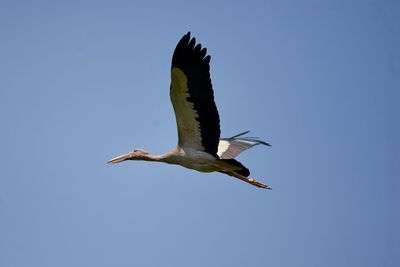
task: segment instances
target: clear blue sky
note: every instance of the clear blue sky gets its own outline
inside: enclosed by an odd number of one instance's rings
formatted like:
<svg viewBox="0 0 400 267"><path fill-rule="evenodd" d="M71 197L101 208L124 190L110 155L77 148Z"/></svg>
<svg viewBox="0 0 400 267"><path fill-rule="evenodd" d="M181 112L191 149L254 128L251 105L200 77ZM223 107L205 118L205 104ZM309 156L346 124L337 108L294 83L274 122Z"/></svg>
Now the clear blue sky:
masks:
<svg viewBox="0 0 400 267"><path fill-rule="evenodd" d="M1 0L0 8L0 267L159 266L183 267L192 266L353 266L400 266L399 166L400 8L399 1L241 1L116 1L15 1ZM138 146L157 154L170 150L177 142L174 114L169 99L169 72L172 53L178 40L189 30L211 53L211 75L221 119L222 135L226 137L247 130L272 144L272 148L257 147L239 156L239 160L251 170L252 176L272 186L273 191L265 191L219 173L203 174L175 166L144 162L129 162L111 166L105 161Z"/></svg>

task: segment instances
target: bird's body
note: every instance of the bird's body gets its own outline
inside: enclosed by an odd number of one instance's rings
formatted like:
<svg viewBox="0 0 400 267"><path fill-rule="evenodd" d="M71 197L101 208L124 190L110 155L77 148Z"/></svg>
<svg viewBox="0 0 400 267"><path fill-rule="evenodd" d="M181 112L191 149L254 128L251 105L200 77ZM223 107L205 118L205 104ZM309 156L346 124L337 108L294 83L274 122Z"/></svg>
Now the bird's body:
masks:
<svg viewBox="0 0 400 267"><path fill-rule="evenodd" d="M262 188L272 189L270 187L248 177L250 173L248 169L233 158L246 149L259 144L270 145L256 138L240 137L249 132L247 131L229 138L220 138L219 115L214 100L209 70L210 57L207 53L206 48L201 48L200 44L196 44L195 38L190 39L190 32L182 37L176 48L172 59L170 97L175 113L178 131L178 145L171 151L159 156L152 155L143 149L138 149L110 160L109 163L115 163L127 160L139 160L163 162L177 165L203 172L221 172Z"/></svg>
<svg viewBox="0 0 400 267"><path fill-rule="evenodd" d="M213 172L217 170L217 169L208 163L215 160L215 157L205 152L192 149L187 149L183 150L182 148L177 147L171 151L167 153L166 159L166 163L179 165L184 167L202 172Z"/></svg>

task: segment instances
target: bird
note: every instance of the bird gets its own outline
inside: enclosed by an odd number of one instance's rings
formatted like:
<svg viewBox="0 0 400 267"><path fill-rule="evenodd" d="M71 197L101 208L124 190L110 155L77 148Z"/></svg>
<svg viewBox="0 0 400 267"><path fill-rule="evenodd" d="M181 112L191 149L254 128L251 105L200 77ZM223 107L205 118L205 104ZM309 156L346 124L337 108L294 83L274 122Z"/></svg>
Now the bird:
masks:
<svg viewBox="0 0 400 267"><path fill-rule="evenodd" d="M200 43L196 44L196 38L191 36L190 31L179 40L172 57L170 92L170 98L175 114L178 136L178 145L167 153L160 155L153 155L143 149L139 148L111 159L107 162L113 164L129 160L137 160L161 162L178 165L201 172L219 172L236 178L259 188L272 189L271 187L254 179L249 177L250 171L241 163L234 158L245 150L257 145L271 146L269 143L262 141L255 137L245 137L249 130L228 138L220 138L220 123L219 114L214 99L214 95L210 75L210 62L211 56L207 54L207 48L203 47Z"/></svg>

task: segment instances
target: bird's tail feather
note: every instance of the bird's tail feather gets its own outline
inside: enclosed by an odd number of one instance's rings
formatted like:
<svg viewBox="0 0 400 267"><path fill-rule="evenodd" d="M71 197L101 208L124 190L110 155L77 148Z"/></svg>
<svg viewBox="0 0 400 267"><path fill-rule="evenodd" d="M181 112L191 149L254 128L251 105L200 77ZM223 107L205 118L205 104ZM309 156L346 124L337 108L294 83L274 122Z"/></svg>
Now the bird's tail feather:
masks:
<svg viewBox="0 0 400 267"><path fill-rule="evenodd" d="M218 159L218 162L222 165L227 167L227 169L231 170L244 176L247 177L250 175L250 171L242 164L238 161L234 159ZM226 172L222 170L218 171L226 174Z"/></svg>

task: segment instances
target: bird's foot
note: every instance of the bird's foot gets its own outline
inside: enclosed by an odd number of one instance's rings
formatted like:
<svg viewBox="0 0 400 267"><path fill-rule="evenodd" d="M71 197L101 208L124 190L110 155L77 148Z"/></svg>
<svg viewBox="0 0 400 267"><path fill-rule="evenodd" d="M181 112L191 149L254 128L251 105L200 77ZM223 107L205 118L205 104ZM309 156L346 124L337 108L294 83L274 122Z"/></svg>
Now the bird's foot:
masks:
<svg viewBox="0 0 400 267"><path fill-rule="evenodd" d="M252 185L256 186L260 188L267 189L271 190L272 188L271 187L256 180L255 179L244 176L234 171L228 169L223 166L219 165L220 164L211 163L211 164L219 169L219 171L224 173L228 175L239 179Z"/></svg>
<svg viewBox="0 0 400 267"><path fill-rule="evenodd" d="M272 190L272 187L269 186L260 182L259 182L252 178L248 178L247 182L255 186L266 189Z"/></svg>

